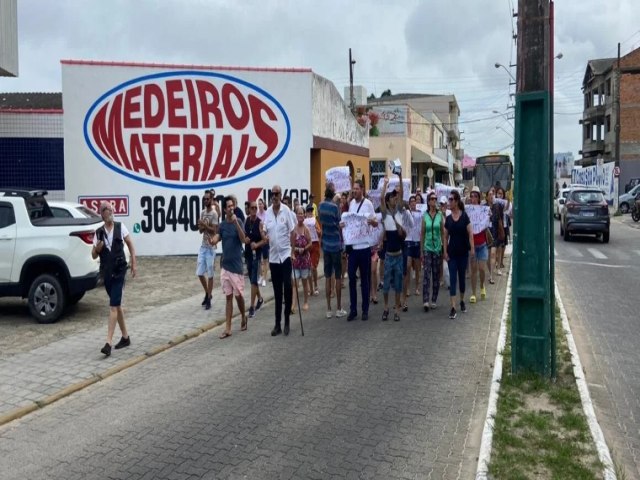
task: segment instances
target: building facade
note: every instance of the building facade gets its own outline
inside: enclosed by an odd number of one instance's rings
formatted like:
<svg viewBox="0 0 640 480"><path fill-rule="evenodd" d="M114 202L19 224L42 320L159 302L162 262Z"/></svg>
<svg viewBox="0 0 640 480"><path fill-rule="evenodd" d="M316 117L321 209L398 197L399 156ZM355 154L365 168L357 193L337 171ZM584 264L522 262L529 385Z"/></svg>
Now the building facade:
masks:
<svg viewBox="0 0 640 480"><path fill-rule="evenodd" d="M620 58L619 66L616 58L596 59L588 62L583 80L582 89L584 100L583 118L579 122L582 126L582 159L579 163L583 166L594 166L600 158L604 163L615 162L619 159L620 175L619 183L621 193L630 178L640 177L640 48ZM616 151L616 125L619 116L619 151Z"/></svg>

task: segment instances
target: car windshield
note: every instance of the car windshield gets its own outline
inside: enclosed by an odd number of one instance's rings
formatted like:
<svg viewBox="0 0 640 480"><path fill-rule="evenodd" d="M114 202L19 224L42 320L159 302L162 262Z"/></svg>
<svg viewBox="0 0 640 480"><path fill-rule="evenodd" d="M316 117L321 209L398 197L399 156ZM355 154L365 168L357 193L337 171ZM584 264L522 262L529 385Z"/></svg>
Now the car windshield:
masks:
<svg viewBox="0 0 640 480"><path fill-rule="evenodd" d="M96 212L84 206L79 206L75 208L80 212L84 214L87 218L102 218Z"/></svg>
<svg viewBox="0 0 640 480"><path fill-rule="evenodd" d="M576 202L584 204L595 203L600 203L604 202L604 198L602 193L597 191L573 191L572 196L572 200L576 201Z"/></svg>

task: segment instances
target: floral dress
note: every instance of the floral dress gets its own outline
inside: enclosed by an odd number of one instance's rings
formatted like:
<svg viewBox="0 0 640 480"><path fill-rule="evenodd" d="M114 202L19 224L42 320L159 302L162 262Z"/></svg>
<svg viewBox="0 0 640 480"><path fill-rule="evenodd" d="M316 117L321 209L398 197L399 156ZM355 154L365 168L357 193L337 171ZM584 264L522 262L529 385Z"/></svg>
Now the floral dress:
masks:
<svg viewBox="0 0 640 480"><path fill-rule="evenodd" d="M297 270L307 270L311 268L310 254L310 250L304 250L306 251L302 254L296 252L295 257L293 261L293 268ZM305 248L309 243L307 238L304 233L301 234L297 232L296 233L295 243L294 248Z"/></svg>

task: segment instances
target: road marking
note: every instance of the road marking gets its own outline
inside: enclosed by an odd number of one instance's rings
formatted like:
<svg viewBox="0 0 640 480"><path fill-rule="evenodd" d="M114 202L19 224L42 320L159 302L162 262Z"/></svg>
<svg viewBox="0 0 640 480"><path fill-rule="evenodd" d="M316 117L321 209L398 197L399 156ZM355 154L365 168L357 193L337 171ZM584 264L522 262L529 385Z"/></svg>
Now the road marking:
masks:
<svg viewBox="0 0 640 480"><path fill-rule="evenodd" d="M557 259L555 263L566 263L576 265L588 265L601 267L616 268L623 268L636 267L631 265L616 265L604 264L592 262L576 261Z"/></svg>
<svg viewBox="0 0 640 480"><path fill-rule="evenodd" d="M570 255L578 257L583 257L583 253L581 251L574 247L571 247L567 246L566 249Z"/></svg>
<svg viewBox="0 0 640 480"><path fill-rule="evenodd" d="M608 257L598 250L594 248L587 248L587 252L588 250L595 258L600 259L608 259L606 258Z"/></svg>

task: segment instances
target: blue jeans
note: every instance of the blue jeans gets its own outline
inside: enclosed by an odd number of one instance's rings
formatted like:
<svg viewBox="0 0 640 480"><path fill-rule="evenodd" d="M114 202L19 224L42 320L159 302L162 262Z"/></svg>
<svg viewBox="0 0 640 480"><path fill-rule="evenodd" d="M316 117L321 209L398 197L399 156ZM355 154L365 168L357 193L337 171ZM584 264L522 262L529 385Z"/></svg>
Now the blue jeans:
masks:
<svg viewBox="0 0 640 480"><path fill-rule="evenodd" d="M383 293L387 294L392 287L396 293L402 293L403 275L403 255L395 255L395 256L387 254L384 261L384 274Z"/></svg>
<svg viewBox="0 0 640 480"><path fill-rule="evenodd" d="M464 295L466 287L466 269L468 264L469 256L468 255L453 257L449 257L448 265L450 277L450 296L452 297L456 296L456 287L459 280L460 293Z"/></svg>
<svg viewBox="0 0 640 480"><path fill-rule="evenodd" d="M357 314L357 287L356 273L359 269L361 286L362 304L362 313L367 315L369 310L370 290L371 248L365 248L363 249L353 250L348 256L348 271L350 299L350 314Z"/></svg>

